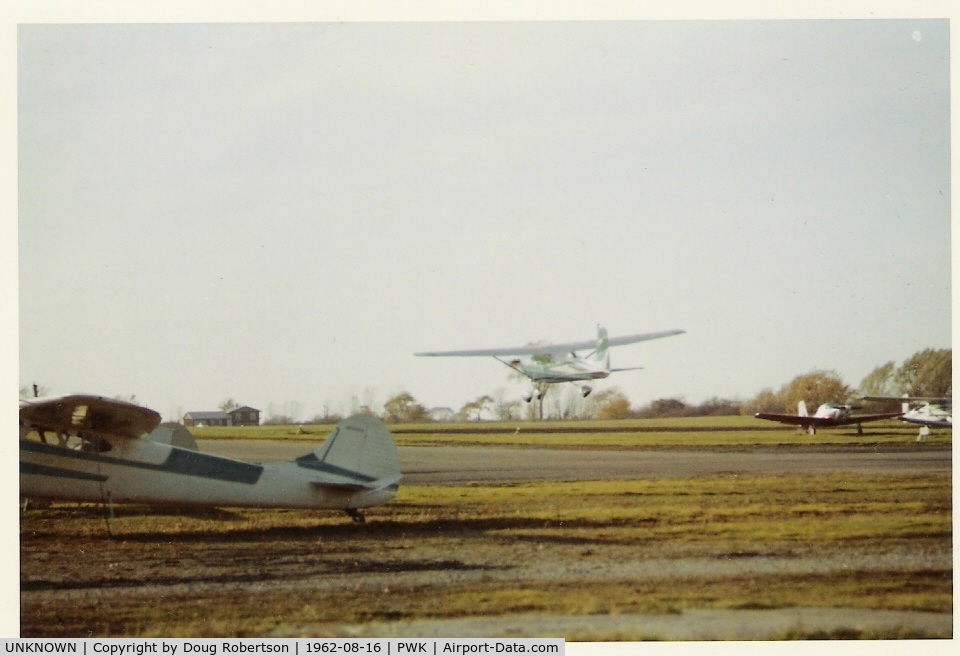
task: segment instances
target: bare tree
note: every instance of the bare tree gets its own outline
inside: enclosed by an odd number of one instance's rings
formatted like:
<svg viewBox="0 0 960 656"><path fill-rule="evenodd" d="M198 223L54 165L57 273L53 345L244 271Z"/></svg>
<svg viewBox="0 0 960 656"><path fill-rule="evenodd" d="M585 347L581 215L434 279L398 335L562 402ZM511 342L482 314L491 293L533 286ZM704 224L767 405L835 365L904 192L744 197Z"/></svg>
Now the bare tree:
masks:
<svg viewBox="0 0 960 656"><path fill-rule="evenodd" d="M488 395L482 395L476 399L465 404L460 411L461 416L467 421L471 421L471 414L473 420L480 421L484 412L489 410L494 404L494 399Z"/></svg>
<svg viewBox="0 0 960 656"><path fill-rule="evenodd" d="M50 393L46 387L35 384L31 384L33 385L19 387L19 397L21 400L26 399L45 396Z"/></svg>

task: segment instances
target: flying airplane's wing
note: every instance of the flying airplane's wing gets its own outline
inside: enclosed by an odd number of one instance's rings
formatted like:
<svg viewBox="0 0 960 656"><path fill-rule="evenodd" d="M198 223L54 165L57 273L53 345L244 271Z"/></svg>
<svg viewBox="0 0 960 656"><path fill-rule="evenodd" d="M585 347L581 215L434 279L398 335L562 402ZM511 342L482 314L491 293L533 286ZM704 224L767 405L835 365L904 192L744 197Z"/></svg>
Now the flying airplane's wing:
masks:
<svg viewBox="0 0 960 656"><path fill-rule="evenodd" d="M466 350L425 352L415 353L416 356L436 357L461 356L467 357L474 356L513 356L564 353L586 349L593 349L597 347L597 340L590 340L566 343L529 345L524 346ZM686 331L678 329L610 338L608 340L608 346L618 346L657 339L685 333Z"/></svg>
<svg viewBox="0 0 960 656"><path fill-rule="evenodd" d="M21 426L63 433L91 432L106 437L137 439L156 428L160 421L160 415L155 411L130 403L93 395L76 394L63 396L21 400L19 414Z"/></svg>

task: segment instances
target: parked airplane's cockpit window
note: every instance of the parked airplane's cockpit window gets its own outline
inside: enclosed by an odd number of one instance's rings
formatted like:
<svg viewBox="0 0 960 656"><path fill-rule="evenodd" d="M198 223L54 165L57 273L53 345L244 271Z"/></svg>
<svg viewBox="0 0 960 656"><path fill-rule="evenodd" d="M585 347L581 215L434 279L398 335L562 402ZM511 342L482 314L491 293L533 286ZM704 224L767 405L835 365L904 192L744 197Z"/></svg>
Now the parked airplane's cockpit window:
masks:
<svg viewBox="0 0 960 656"><path fill-rule="evenodd" d="M95 453L103 453L111 450L112 444L108 441L96 436L91 436L87 438L83 438L83 443L81 448L84 452Z"/></svg>
<svg viewBox="0 0 960 656"><path fill-rule="evenodd" d="M102 453L110 450L112 446L109 442L101 438L94 436L88 438L51 431L44 431L32 428L21 427L20 439L33 442L37 442L72 450L79 450L91 453Z"/></svg>

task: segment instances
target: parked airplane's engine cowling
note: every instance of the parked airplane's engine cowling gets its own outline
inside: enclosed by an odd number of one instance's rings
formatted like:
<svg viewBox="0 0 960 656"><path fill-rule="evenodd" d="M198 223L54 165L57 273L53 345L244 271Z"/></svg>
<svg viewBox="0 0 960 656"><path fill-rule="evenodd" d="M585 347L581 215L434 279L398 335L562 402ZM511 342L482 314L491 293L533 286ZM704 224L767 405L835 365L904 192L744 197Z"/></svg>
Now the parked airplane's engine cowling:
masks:
<svg viewBox="0 0 960 656"><path fill-rule="evenodd" d="M583 398L586 398L592 391L592 387L588 386L589 385L585 385L581 387L581 390Z"/></svg>

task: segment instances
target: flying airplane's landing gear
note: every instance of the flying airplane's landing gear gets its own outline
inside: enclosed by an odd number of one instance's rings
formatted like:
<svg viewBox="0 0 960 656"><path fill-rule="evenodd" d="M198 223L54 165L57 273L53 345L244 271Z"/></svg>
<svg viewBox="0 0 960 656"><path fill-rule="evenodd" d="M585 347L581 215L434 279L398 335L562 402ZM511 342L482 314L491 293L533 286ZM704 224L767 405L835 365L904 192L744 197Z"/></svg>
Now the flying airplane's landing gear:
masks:
<svg viewBox="0 0 960 656"><path fill-rule="evenodd" d="M346 509L345 512L351 519L355 523L365 523L365 518L355 509Z"/></svg>
<svg viewBox="0 0 960 656"><path fill-rule="evenodd" d="M592 387L591 387L587 385L583 385L581 388L581 392L583 397L584 398L588 397L592 391Z"/></svg>
<svg viewBox="0 0 960 656"><path fill-rule="evenodd" d="M534 389L523 394L522 397L526 403L530 403L533 399L540 400L542 399L543 393L539 390Z"/></svg>

